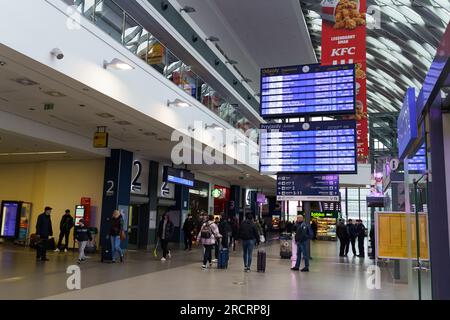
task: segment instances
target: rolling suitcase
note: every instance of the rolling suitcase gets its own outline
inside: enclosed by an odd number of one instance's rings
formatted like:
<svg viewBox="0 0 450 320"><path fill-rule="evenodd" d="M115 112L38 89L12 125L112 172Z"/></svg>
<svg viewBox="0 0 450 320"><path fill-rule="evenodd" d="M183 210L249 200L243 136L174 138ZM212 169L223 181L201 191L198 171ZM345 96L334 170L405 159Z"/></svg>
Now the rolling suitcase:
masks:
<svg viewBox="0 0 450 320"><path fill-rule="evenodd" d="M266 252L263 250L258 250L257 255L257 272L265 272L266 268Z"/></svg>
<svg viewBox="0 0 450 320"><path fill-rule="evenodd" d="M102 247L101 248L101 262L111 262L112 260L112 254L111 241L109 236L107 236Z"/></svg>
<svg viewBox="0 0 450 320"><path fill-rule="evenodd" d="M227 248L222 248L221 250L220 248L219 254L217 266L218 269L227 269L228 265L229 256L229 252Z"/></svg>

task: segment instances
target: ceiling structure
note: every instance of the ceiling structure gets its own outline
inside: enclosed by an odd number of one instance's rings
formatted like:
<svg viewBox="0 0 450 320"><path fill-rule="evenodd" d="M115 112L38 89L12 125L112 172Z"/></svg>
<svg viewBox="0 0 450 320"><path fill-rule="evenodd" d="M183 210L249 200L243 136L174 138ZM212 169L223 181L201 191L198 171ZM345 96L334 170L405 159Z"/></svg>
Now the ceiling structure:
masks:
<svg viewBox="0 0 450 320"><path fill-rule="evenodd" d="M187 15L204 32L208 32L207 36L217 37L219 41L214 44L228 59L238 62L233 66L244 78L252 80L248 84L256 93L260 93L260 68L315 63L317 62L299 2L295 0L276 1L272 0L245 1L239 0L171 0L177 2L182 7L186 6L193 7L196 11Z"/></svg>
<svg viewBox="0 0 450 320"><path fill-rule="evenodd" d="M4 56L0 53L0 110L38 123L86 138L91 139L98 126L106 126L109 134L110 148L123 148L148 159L170 164L172 148L178 143L170 141L172 129L135 110L78 83L69 80L49 68L44 72L38 72L26 62ZM91 159L98 158L98 154L86 152L76 148L66 146L0 129L0 163L11 163L59 160ZM199 165L191 168L235 185L263 188L267 194L274 194L274 179L268 176L260 176L258 171L243 165L225 165L219 166Z"/></svg>
<svg viewBox="0 0 450 320"><path fill-rule="evenodd" d="M420 89L436 52L439 43L450 19L450 1L446 0L367 0L367 96L369 113L386 112L397 112L401 109L404 95L408 87L414 87ZM309 30L311 38L318 59L320 62L322 20L320 15L321 11L321 0L300 0L302 8Z"/></svg>

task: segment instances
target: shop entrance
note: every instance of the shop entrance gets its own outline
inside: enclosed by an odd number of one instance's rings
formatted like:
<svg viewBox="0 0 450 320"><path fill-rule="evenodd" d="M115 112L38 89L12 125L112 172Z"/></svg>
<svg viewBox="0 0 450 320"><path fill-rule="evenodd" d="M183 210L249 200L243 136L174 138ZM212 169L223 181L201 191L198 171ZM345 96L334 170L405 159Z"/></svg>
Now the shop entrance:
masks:
<svg viewBox="0 0 450 320"><path fill-rule="evenodd" d="M128 231L128 249L133 250L141 249L146 247L145 232L146 232L145 224L146 219L144 218L149 215L149 207L148 203L143 204L141 203L139 204L131 204L129 208Z"/></svg>

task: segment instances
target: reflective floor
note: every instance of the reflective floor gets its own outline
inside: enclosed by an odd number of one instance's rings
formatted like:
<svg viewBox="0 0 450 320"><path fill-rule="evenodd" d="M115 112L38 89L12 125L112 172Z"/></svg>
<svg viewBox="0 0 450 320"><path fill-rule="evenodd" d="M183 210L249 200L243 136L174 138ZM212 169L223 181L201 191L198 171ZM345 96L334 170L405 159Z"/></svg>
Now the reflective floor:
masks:
<svg viewBox="0 0 450 320"><path fill-rule="evenodd" d="M256 252L255 250L251 273L244 273L240 247L230 254L229 268L225 270L212 269L206 270L201 269L202 248L196 248L191 251L183 251L172 248L172 259L166 262L162 262L154 258L150 252L136 251L129 251L123 264L103 264L99 262L99 255L92 255L87 262L81 265L81 290L72 291L68 289L66 283L69 276L66 272L67 267L74 264L78 255L74 253L49 253L50 262L35 262L35 252L31 249L5 244L0 244L0 299L195 299L249 299L253 300L262 299L408 299L415 298L407 284L396 283L387 269L381 269L381 289L369 289L367 283L370 275L367 270L374 260L355 257L341 258L337 257L337 243L317 241L312 244L312 259L309 273L290 272L290 260L279 259L279 241L273 241L263 247L267 252L267 273L256 273Z"/></svg>

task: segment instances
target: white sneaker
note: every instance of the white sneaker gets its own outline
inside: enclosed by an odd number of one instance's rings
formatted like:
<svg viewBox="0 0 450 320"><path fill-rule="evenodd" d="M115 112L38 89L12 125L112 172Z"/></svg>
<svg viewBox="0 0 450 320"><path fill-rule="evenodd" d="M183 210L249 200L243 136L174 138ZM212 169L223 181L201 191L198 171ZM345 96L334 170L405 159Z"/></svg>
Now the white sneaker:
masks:
<svg viewBox="0 0 450 320"><path fill-rule="evenodd" d="M207 266L206 265L202 265L202 269L207 269Z"/></svg>
<svg viewBox="0 0 450 320"><path fill-rule="evenodd" d="M64 251L66 254L68 252L67 248L65 248Z"/></svg>
<svg viewBox="0 0 450 320"><path fill-rule="evenodd" d="M219 261L217 259L213 259L212 262L213 263L217 263Z"/></svg>
<svg viewBox="0 0 450 320"><path fill-rule="evenodd" d="M53 251L56 253L60 252L61 251L57 248Z"/></svg>
<svg viewBox="0 0 450 320"><path fill-rule="evenodd" d="M162 259L161 257L161 261L166 261L166 258L163 257Z"/></svg>

